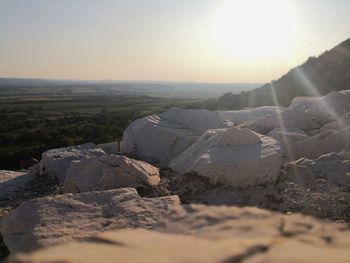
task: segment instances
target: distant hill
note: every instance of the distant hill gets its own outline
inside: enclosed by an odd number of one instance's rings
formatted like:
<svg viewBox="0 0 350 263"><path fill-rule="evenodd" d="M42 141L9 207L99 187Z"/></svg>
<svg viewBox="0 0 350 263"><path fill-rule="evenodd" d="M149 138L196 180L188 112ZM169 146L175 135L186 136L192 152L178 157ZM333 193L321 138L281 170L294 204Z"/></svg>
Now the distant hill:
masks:
<svg viewBox="0 0 350 263"><path fill-rule="evenodd" d="M217 99L210 101L207 106L208 109L240 109L246 107L254 107L268 105L275 105L288 106L293 98L297 96L311 96L324 95L332 91L337 91L346 89L350 89L350 38L332 49L323 53L318 57L311 57L303 64L290 70L288 73L277 80L266 84L259 88L249 91L236 94L228 93Z"/></svg>
<svg viewBox="0 0 350 263"><path fill-rule="evenodd" d="M107 93L109 94L132 95L142 95L157 97L199 98L204 99L213 98L217 98L228 92L235 94L245 91L251 90L260 86L262 84L254 83L210 83L188 82L154 81L136 81L90 80L59 80L37 79L7 78L0 78L0 96L6 94L54 94L66 94L87 93L92 94L96 93L101 94Z"/></svg>

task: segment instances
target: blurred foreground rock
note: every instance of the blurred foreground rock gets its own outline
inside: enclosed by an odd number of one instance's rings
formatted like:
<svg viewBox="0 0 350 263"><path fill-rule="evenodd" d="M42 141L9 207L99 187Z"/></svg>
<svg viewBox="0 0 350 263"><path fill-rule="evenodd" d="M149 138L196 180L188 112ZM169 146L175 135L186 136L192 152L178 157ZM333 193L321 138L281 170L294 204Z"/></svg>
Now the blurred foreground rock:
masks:
<svg viewBox="0 0 350 263"><path fill-rule="evenodd" d="M322 223L312 218L300 215L282 215L255 208L211 207L191 205L181 208L155 227L154 230L127 230L101 233L81 243L70 243L37 251L30 254L20 254L12 256L8 262L25 263L48 262L65 262L69 263L82 262L182 262L245 262L249 263L266 262L328 262L347 263L350 257L350 236L347 226L328 223Z"/></svg>
<svg viewBox="0 0 350 263"><path fill-rule="evenodd" d="M2 232L5 243L11 253L22 251L27 251L75 240L80 241L85 239L92 235L103 231L124 228L135 228L139 227L148 228L153 226L157 223L171 211L179 206L180 202L178 196L170 196L158 198L140 198L135 189L129 188L115 190L53 196L31 200L23 203L16 209L6 216L4 218L2 222Z"/></svg>

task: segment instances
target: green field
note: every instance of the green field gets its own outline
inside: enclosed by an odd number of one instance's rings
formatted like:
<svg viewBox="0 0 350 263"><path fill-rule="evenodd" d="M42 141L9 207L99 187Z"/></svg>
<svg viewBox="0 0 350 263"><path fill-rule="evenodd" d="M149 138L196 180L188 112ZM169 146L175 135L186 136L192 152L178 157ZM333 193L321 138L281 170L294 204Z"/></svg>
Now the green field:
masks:
<svg viewBox="0 0 350 263"><path fill-rule="evenodd" d="M9 92L0 94L0 169L19 169L19 161L34 157L40 159L41 153L48 149L80 144L88 142L103 143L121 139L123 131L130 123L136 119L150 114L162 112L173 106L188 108L197 108L203 106L203 101L198 99L160 98L155 97L109 94L102 94L86 92L71 94L63 94L49 93L43 88L41 93L37 90L31 93L26 92L22 94Z"/></svg>

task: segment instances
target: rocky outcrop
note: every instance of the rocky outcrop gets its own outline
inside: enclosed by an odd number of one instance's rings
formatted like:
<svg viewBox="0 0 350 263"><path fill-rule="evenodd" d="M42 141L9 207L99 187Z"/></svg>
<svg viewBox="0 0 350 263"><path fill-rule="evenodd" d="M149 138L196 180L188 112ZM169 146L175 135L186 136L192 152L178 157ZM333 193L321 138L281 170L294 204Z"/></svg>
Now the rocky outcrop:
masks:
<svg viewBox="0 0 350 263"><path fill-rule="evenodd" d="M338 130L343 129L349 126L350 126L350 112L349 112L347 113L346 113L338 120L331 122L328 123L323 126L320 130L320 132L322 132L330 130Z"/></svg>
<svg viewBox="0 0 350 263"><path fill-rule="evenodd" d="M303 140L290 144L290 148L293 155L295 159L304 158L315 159L322 155L329 153L335 152L339 152L345 149L350 149L350 127L337 131L333 130L324 131L314 136L309 137Z"/></svg>
<svg viewBox="0 0 350 263"><path fill-rule="evenodd" d="M148 161L157 163L162 167L167 166L169 162L175 158L190 146L204 132L209 129L226 127L227 125L218 112L212 112L205 110L186 110L178 108L172 108L167 111L159 115L153 115L134 121L124 132L121 144L121 153L141 158Z"/></svg>
<svg viewBox="0 0 350 263"><path fill-rule="evenodd" d="M278 177L281 161L282 151L278 142L271 138L257 134L247 129L233 128L225 129L210 130L205 133L189 148L178 157L170 163L170 168L177 173L181 175L194 174L207 179L213 184L220 184L229 185L235 187L244 187L262 184L274 183Z"/></svg>
<svg viewBox="0 0 350 263"><path fill-rule="evenodd" d="M40 177L33 174L29 172L17 172L0 170L0 218L19 205L23 201L49 194L53 194L57 192L57 188L55 184L47 178Z"/></svg>
<svg viewBox="0 0 350 263"><path fill-rule="evenodd" d="M316 101L311 106L308 110L308 114L313 118L318 120L322 124L324 124L331 121L335 121L339 119L342 115L350 111L350 93L347 91L341 91L337 92L333 91L325 96L320 98Z"/></svg>
<svg viewBox="0 0 350 263"><path fill-rule="evenodd" d="M23 194L30 184L30 182L34 179L34 175L23 172L19 172L3 170L0 170L0 218L10 210L14 206L16 205L16 201L21 198ZM1 248L1 241L0 246Z"/></svg>
<svg viewBox="0 0 350 263"><path fill-rule="evenodd" d="M115 141L115 142L106 143L102 144L99 144L98 143L97 148L101 148L104 152L111 154L119 154L120 151L119 142Z"/></svg>
<svg viewBox="0 0 350 263"><path fill-rule="evenodd" d="M74 193L115 189L124 187L141 188L146 188L154 186L160 183L159 169L145 162L134 160L124 156L106 154L101 156L88 158L76 161L72 161L68 167L65 176L63 188L63 193Z"/></svg>
<svg viewBox="0 0 350 263"><path fill-rule="evenodd" d="M304 131L299 129L284 129L278 128L271 131L268 135L268 136L273 138L279 142L282 148L283 152L283 157L287 159L295 159L292 152L291 153L290 145L294 143L305 139L308 137Z"/></svg>
<svg viewBox="0 0 350 263"><path fill-rule="evenodd" d="M102 149L96 148L96 144L88 143L79 146L62 148L49 150L42 154L42 159L40 162L40 174L48 176L57 180L60 185L62 185L64 181L66 171L70 163L74 160L80 160L86 158L90 156L101 156L105 154L105 153Z"/></svg>
<svg viewBox="0 0 350 263"><path fill-rule="evenodd" d="M127 228L150 228L159 222L162 218L166 216L174 209L180 207L180 202L178 196L171 196L156 198L140 198L135 189L129 188L115 190L53 196L31 200L23 203L3 219L2 225L4 241L11 253L22 251L27 251L39 248L72 241L80 241L85 240L90 236L97 233L108 230Z"/></svg>
<svg viewBox="0 0 350 263"><path fill-rule="evenodd" d="M262 117L268 115L274 114L283 110L284 109L283 107L273 106L262 106L264 107L250 108L246 108L241 110L233 111L219 111L220 114L224 120L228 120L237 125L238 124L248 123L260 117Z"/></svg>
<svg viewBox="0 0 350 263"><path fill-rule="evenodd" d="M13 257L8 261L17 263L32 262L163 262L293 262L348 262L350 255L350 243L349 232L346 226L323 223L312 218L299 215L281 215L255 208L217 207L210 207L191 205L180 209L152 231L148 230L134 230L107 232L91 237L87 242L67 244L38 251L31 254L21 254Z"/></svg>
<svg viewBox="0 0 350 263"><path fill-rule="evenodd" d="M8 199L12 199L16 198L17 193L23 190L29 182L33 179L33 175L29 174L25 172L19 172L3 170L0 170L0 200Z"/></svg>
<svg viewBox="0 0 350 263"><path fill-rule="evenodd" d="M283 111L264 116L252 121L248 126L251 129L260 133L266 134L275 128L292 129L300 129L306 131L310 131L315 130L332 121L338 121L343 114L350 112L350 93L347 91L341 91L337 92L332 92L322 97L317 98L305 97L295 98L287 109Z"/></svg>
<svg viewBox="0 0 350 263"><path fill-rule="evenodd" d="M339 153L332 153L324 155L315 160L303 159L299 159L294 165L302 166L308 169L309 173L313 173L316 178L323 178L329 181L340 185L345 186L350 188L350 152L343 152Z"/></svg>
<svg viewBox="0 0 350 263"><path fill-rule="evenodd" d="M306 111L299 109L295 109L289 108L281 112L261 117L251 122L247 127L252 130L263 134L267 134L271 131L278 128L283 129L297 129L306 131L309 130L320 129L321 125L313 119L311 117Z"/></svg>

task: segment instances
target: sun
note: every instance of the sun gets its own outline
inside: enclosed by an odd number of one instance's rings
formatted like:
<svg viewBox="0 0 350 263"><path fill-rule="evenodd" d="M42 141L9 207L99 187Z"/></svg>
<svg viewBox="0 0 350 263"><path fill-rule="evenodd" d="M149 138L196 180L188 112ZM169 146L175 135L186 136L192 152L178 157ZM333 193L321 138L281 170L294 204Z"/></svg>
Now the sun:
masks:
<svg viewBox="0 0 350 263"><path fill-rule="evenodd" d="M288 52L292 42L296 27L296 21L291 0L224 0L221 5L217 15L216 24L216 41L221 51L228 55L247 60L270 59Z"/></svg>

